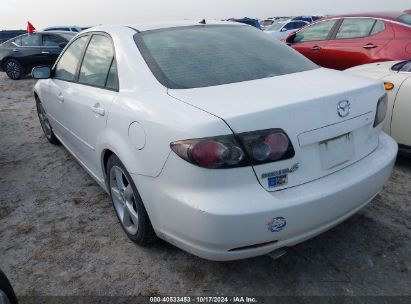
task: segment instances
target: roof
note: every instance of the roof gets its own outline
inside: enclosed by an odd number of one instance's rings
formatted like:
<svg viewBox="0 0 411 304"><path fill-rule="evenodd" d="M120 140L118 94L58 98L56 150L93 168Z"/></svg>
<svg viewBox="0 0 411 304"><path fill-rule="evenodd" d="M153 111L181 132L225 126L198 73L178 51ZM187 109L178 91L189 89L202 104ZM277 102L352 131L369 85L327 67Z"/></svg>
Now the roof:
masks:
<svg viewBox="0 0 411 304"><path fill-rule="evenodd" d="M399 12L389 12L363 13L349 14L345 15L341 15L324 18L324 19L331 18L351 17L366 17L379 18L388 20L397 21L398 17L399 17L402 15L408 13L406 12L401 12L397 11Z"/></svg>
<svg viewBox="0 0 411 304"><path fill-rule="evenodd" d="M182 21L176 21L156 23L141 23L121 25L103 25L90 28L82 32L82 33L90 31L96 31L100 30L102 31L112 29L116 27L128 27L137 30L141 32L145 31L161 29L168 28L188 26L203 25L199 23L202 20L184 20ZM210 20L206 20L206 25L235 25L240 26L244 24L236 22L224 21Z"/></svg>

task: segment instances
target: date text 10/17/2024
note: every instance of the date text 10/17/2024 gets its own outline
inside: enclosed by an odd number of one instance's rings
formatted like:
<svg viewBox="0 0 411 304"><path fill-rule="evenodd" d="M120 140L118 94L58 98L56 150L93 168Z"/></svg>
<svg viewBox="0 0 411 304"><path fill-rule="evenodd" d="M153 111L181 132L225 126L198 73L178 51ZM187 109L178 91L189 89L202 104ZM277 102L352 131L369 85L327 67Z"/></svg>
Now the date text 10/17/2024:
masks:
<svg viewBox="0 0 411 304"><path fill-rule="evenodd" d="M232 297L219 296L215 297L209 296L195 296L197 297L184 296L180 297L176 296L172 297L166 296L155 296L150 298L150 303L258 303L257 299L253 297L234 296Z"/></svg>

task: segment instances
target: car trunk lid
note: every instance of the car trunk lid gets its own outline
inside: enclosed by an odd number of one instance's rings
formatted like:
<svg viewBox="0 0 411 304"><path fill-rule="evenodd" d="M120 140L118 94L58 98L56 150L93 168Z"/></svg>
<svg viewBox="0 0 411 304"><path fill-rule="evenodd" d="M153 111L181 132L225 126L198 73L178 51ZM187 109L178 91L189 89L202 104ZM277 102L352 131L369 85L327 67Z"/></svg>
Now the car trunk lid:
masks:
<svg viewBox="0 0 411 304"><path fill-rule="evenodd" d="M266 190L273 191L299 185L322 177L348 166L369 154L377 147L379 129L373 127L374 118L378 99L384 94L383 86L373 81L341 72L323 69L316 70L232 84L201 88L168 91L169 95L219 117L225 121L235 134L239 133L276 128L283 129L289 137L295 150L295 156L290 159L253 166L257 179ZM341 117L337 112L338 104L347 100L350 104L350 110L346 117Z"/></svg>

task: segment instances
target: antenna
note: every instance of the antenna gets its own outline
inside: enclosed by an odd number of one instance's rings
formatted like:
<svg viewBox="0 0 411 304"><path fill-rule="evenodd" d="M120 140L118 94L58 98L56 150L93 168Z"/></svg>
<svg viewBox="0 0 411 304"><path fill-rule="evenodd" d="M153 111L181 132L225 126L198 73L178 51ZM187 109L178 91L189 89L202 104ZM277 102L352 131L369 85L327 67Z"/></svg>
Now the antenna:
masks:
<svg viewBox="0 0 411 304"><path fill-rule="evenodd" d="M206 24L206 20L204 19L202 20L198 23L203 24L205 25Z"/></svg>

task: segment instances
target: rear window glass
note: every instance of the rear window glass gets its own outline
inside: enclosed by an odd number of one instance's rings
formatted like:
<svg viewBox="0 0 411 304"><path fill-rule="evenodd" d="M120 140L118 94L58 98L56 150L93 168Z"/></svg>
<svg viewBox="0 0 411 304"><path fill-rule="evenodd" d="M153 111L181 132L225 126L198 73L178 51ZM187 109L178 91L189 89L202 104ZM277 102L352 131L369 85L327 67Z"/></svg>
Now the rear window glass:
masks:
<svg viewBox="0 0 411 304"><path fill-rule="evenodd" d="M153 73L160 82L168 88L179 89L213 86L252 80L305 71L319 67L287 46L258 30L248 26L208 25L203 26L179 27L145 32L134 35L136 42L143 56Z"/></svg>
<svg viewBox="0 0 411 304"><path fill-rule="evenodd" d="M373 28L371 34L372 35L379 33L385 30L385 22L381 20L377 20L375 23Z"/></svg>
<svg viewBox="0 0 411 304"><path fill-rule="evenodd" d="M409 25L411 25L411 14L405 14L401 15L398 19L398 22L403 23Z"/></svg>
<svg viewBox="0 0 411 304"><path fill-rule="evenodd" d="M354 19L344 19L336 35L336 39L342 39L357 38L369 36L374 25L376 20L369 18L360 19L358 18Z"/></svg>

